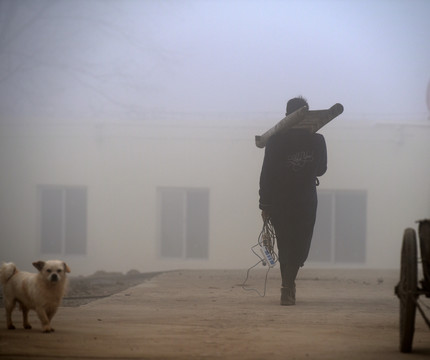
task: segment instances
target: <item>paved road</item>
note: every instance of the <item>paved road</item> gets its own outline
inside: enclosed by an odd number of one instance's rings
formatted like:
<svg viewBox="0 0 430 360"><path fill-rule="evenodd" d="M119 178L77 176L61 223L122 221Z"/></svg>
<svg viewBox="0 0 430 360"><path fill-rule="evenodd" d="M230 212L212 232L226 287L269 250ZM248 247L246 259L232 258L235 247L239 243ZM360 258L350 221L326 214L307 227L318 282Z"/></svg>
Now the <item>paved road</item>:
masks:
<svg viewBox="0 0 430 360"><path fill-rule="evenodd" d="M392 292L398 276L397 271L341 270L302 270L297 281L297 306L283 307L279 305L279 271L276 267L269 274L266 297L260 297L253 291L244 291L240 285L244 279L245 271L231 270L194 270L167 272L153 278L149 281L110 297L75 308L61 307L53 322L56 332L49 334L40 333L40 323L32 312L33 330L23 330L20 325L15 331L5 331L5 317L3 312L0 317L0 358L11 359L187 359L353 359L430 359L430 331L418 314L413 354L401 354L398 350L398 301ZM263 290L265 270L261 269L252 271L249 286ZM20 314L15 313L16 325L20 323Z"/></svg>

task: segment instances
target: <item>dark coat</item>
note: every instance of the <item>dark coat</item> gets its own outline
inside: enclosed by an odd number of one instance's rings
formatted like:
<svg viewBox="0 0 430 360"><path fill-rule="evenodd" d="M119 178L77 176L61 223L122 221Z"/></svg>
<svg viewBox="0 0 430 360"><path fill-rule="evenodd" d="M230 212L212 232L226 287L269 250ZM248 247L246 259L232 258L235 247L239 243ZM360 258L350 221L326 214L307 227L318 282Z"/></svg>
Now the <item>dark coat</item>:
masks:
<svg viewBox="0 0 430 360"><path fill-rule="evenodd" d="M269 140L266 146L265 155L260 178L260 201L259 205L260 209L270 212L285 209L293 209L300 212L300 209L306 210L313 205L316 207L317 202L316 193L316 185L317 177L322 175L326 172L327 166L327 151L324 138L321 134L311 133L305 130L291 129L286 132L273 135Z"/></svg>

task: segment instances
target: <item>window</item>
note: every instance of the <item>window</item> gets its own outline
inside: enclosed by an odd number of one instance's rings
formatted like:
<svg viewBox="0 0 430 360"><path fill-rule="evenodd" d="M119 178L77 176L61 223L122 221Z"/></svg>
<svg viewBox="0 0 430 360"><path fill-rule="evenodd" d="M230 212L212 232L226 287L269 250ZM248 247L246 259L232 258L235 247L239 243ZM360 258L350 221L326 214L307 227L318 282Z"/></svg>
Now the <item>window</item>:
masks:
<svg viewBox="0 0 430 360"><path fill-rule="evenodd" d="M365 191L323 191L318 192L318 205L317 216L311 248L308 261L336 263L364 263L366 260L366 217L367 195Z"/></svg>
<svg viewBox="0 0 430 360"><path fill-rule="evenodd" d="M160 210L160 253L162 257L168 257L190 259L207 259L209 251L209 191L205 189L167 188L159 188Z"/></svg>
<svg viewBox="0 0 430 360"><path fill-rule="evenodd" d="M87 193L86 188L76 187L40 186L41 222L41 252L45 254L59 254L63 255L72 254L86 254L87 236Z"/></svg>

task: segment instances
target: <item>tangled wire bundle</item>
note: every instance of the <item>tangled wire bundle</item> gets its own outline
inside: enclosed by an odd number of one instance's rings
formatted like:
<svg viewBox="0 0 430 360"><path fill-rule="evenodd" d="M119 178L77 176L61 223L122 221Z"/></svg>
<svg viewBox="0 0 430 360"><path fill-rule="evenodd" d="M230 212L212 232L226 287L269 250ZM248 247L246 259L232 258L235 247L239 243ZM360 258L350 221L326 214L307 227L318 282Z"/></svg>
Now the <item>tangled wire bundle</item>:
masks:
<svg viewBox="0 0 430 360"><path fill-rule="evenodd" d="M259 261L248 269L245 280L242 285L242 289L249 291L255 291L259 296L264 297L266 293L267 278L270 270L276 263L278 259L275 249L276 236L275 231L270 219L265 219L262 230L259 235L258 239L257 244L251 247L252 252L259 258ZM255 288L247 288L246 283L248 280L250 271L254 268L261 263L265 266L267 265L267 261L263 253L264 249L267 251L273 260L273 264L269 264L268 268L266 272L264 286L264 290L262 294ZM262 251L259 253L254 249L258 247Z"/></svg>

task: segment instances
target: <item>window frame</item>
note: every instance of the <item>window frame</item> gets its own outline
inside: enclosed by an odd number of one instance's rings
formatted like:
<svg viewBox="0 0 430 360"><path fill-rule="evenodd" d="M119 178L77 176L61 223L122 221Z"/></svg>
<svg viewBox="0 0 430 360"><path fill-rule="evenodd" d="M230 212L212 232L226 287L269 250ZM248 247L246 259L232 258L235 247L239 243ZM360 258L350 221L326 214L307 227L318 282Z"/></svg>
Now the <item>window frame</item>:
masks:
<svg viewBox="0 0 430 360"><path fill-rule="evenodd" d="M210 192L209 188L195 187L157 187L158 209L158 234L157 238L158 248L158 254L161 259L173 259L190 261L195 260L209 260L210 241L209 237L209 220ZM173 238L165 239L166 234L164 226L165 226L166 214L164 207L167 201L164 197L170 192L181 198L181 213L177 213L178 218L173 219L177 232L173 237L177 235L176 242L180 237L180 244L172 244L177 249L169 254L166 250L169 246L168 242ZM199 215L203 216L205 224L202 228L197 229L197 233L203 234L202 248L196 252L201 251L201 255L193 254L192 245L195 241L195 223L190 216L192 212L196 210L189 207L191 200L190 194L201 194L204 196L205 208ZM179 227L177 222L181 222Z"/></svg>
<svg viewBox="0 0 430 360"><path fill-rule="evenodd" d="M88 191L87 187L83 186L47 185L38 185L39 211L39 234L40 240L39 245L40 253L45 255L76 256L83 256L87 255L88 247ZM56 217L57 223L51 226L57 227L56 235L60 238L58 241L46 239L44 235L53 230L45 227L52 225L47 225L45 216ZM51 205L45 202L49 200L45 197L53 195L48 193L57 191L61 199L58 199L60 203L57 209L60 213L58 214L53 213L54 209L47 209ZM78 211L71 210L70 206L76 205L76 196L70 199L71 193L78 190L81 202ZM66 231L71 222L77 222L83 228L75 232L75 227L69 228L72 230ZM78 248L75 244L71 245L75 239L78 239ZM74 248L76 250L69 250Z"/></svg>
<svg viewBox="0 0 430 360"><path fill-rule="evenodd" d="M353 264L357 265L366 263L367 231L367 203L368 195L366 190L328 190L324 189L318 191L318 196L319 202L317 211L317 215L311 247L308 259L309 262L334 265L339 264ZM341 219L347 212L344 205L347 199L356 196L357 198L349 212L350 217L359 228L360 234L354 233L355 240L354 244L355 248L350 250L350 253L344 251L347 246L347 241L343 241L339 237L346 232L351 230L345 230L345 226L344 221L349 219ZM323 196L327 198L323 201L330 201L330 203L326 203L325 208L321 208ZM357 211L361 212L360 219L353 216ZM330 246L329 252L324 249L324 246ZM317 230L325 228L319 235ZM330 209L330 213L321 213Z"/></svg>

